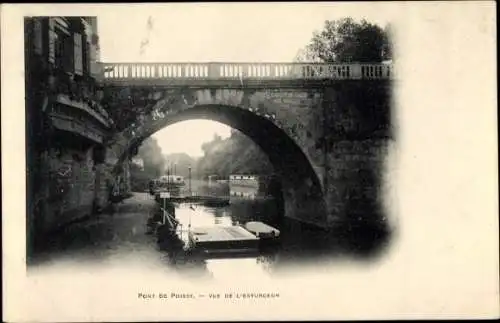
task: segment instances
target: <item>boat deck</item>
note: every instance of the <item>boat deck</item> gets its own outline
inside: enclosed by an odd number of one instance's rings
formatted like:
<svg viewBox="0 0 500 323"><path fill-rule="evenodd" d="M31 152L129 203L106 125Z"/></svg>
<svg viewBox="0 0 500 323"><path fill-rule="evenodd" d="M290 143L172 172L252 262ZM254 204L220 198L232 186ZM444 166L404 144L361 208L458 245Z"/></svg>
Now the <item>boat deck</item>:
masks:
<svg viewBox="0 0 500 323"><path fill-rule="evenodd" d="M212 250L227 250L232 249L237 250L258 249L259 238L240 226L232 226L230 227L216 227L194 228L190 233L190 240L195 243L196 247L199 247Z"/></svg>
<svg viewBox="0 0 500 323"><path fill-rule="evenodd" d="M266 224L261 222L251 221L252 222L247 222L245 225L246 230L247 230L256 236L260 238L274 238L279 236L280 235L280 231Z"/></svg>

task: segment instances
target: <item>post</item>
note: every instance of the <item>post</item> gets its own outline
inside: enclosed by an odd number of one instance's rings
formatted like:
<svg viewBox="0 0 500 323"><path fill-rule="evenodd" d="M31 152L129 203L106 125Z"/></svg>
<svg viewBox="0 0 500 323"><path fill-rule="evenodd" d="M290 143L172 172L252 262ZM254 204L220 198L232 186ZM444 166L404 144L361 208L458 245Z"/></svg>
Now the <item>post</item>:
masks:
<svg viewBox="0 0 500 323"><path fill-rule="evenodd" d="M166 222L166 198L163 198L163 223L165 226Z"/></svg>
<svg viewBox="0 0 500 323"><path fill-rule="evenodd" d="M190 165L188 169L189 173L189 195L192 196L191 185L191 168Z"/></svg>

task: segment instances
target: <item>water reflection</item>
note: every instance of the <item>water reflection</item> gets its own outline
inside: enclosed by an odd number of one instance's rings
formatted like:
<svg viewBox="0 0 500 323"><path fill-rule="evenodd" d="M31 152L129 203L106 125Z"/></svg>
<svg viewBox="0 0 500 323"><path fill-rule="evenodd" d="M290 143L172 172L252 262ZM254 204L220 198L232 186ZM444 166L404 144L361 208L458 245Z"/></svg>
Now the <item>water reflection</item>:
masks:
<svg viewBox="0 0 500 323"><path fill-rule="evenodd" d="M189 231L198 227L210 227L219 226L224 227L241 224L251 221L260 221L269 223L278 216L274 200L259 193L257 188L231 186L229 190L230 194L230 205L223 207L210 207L199 204L176 204L176 218L180 224L181 230L179 230L178 237L185 245L189 245ZM210 277L223 277L235 270L244 272L256 277L271 271L275 253L279 250L275 248L253 255L246 254L236 257L232 256L218 259L212 258L208 259L193 252L182 251L178 247L176 252L165 248L173 260L169 263L184 272L189 265L199 271L207 270ZM170 247L176 245L171 242Z"/></svg>
<svg viewBox="0 0 500 323"><path fill-rule="evenodd" d="M281 244L263 251L258 255L244 259L207 259L203 263L206 269L213 272L214 268L226 268L223 266L233 266L234 270L245 270L257 275L263 271L269 273L277 269L292 263L323 260L327 257L346 255L358 255L365 256L370 255L387 237L383 223L376 225L378 221L363 221L358 218L351 220L337 230L329 231L313 226L301 223L284 217L280 201L273 196L266 195L254 187L231 185L225 190L217 187L219 195L229 191L230 205L223 207L214 208L201 205L177 205L176 216L184 228L215 226L228 226L242 224L251 221L260 221L275 227L281 231ZM373 205L368 215L376 219L377 208ZM186 242L188 232L184 232L182 239Z"/></svg>

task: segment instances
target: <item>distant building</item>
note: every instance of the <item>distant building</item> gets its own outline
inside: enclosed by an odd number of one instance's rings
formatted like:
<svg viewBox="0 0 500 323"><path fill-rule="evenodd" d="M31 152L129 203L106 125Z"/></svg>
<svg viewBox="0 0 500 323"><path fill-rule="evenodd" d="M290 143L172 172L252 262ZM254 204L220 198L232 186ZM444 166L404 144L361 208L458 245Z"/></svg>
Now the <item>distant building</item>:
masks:
<svg viewBox="0 0 500 323"><path fill-rule="evenodd" d="M258 180L258 176L254 175L230 175L229 177L230 181L235 180Z"/></svg>
<svg viewBox="0 0 500 323"><path fill-rule="evenodd" d="M255 187L255 188L259 187L259 176L253 175L252 175L233 174L229 176L229 184L232 185L250 187Z"/></svg>

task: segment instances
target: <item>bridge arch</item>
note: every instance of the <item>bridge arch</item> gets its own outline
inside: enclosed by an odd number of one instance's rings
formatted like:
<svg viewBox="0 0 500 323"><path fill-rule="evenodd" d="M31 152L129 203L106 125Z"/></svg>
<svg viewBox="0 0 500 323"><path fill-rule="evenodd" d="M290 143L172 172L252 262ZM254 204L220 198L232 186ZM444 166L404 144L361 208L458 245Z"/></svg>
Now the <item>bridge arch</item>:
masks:
<svg viewBox="0 0 500 323"><path fill-rule="evenodd" d="M152 109L149 115L143 119L141 124L132 126L115 136L112 140L108 150L113 152L117 160L114 171L119 174L122 169L121 165L133 155L144 140L165 127L184 121L198 119L205 119L220 122L240 131L255 142L267 156L280 179L283 193L284 208L285 216L313 224L325 223L327 219L327 214L324 194L320 179L306 154L297 142L281 128L267 115L259 115L252 111L239 106L224 104L200 104L187 109L180 109L173 113L159 117L154 115L157 110Z"/></svg>

